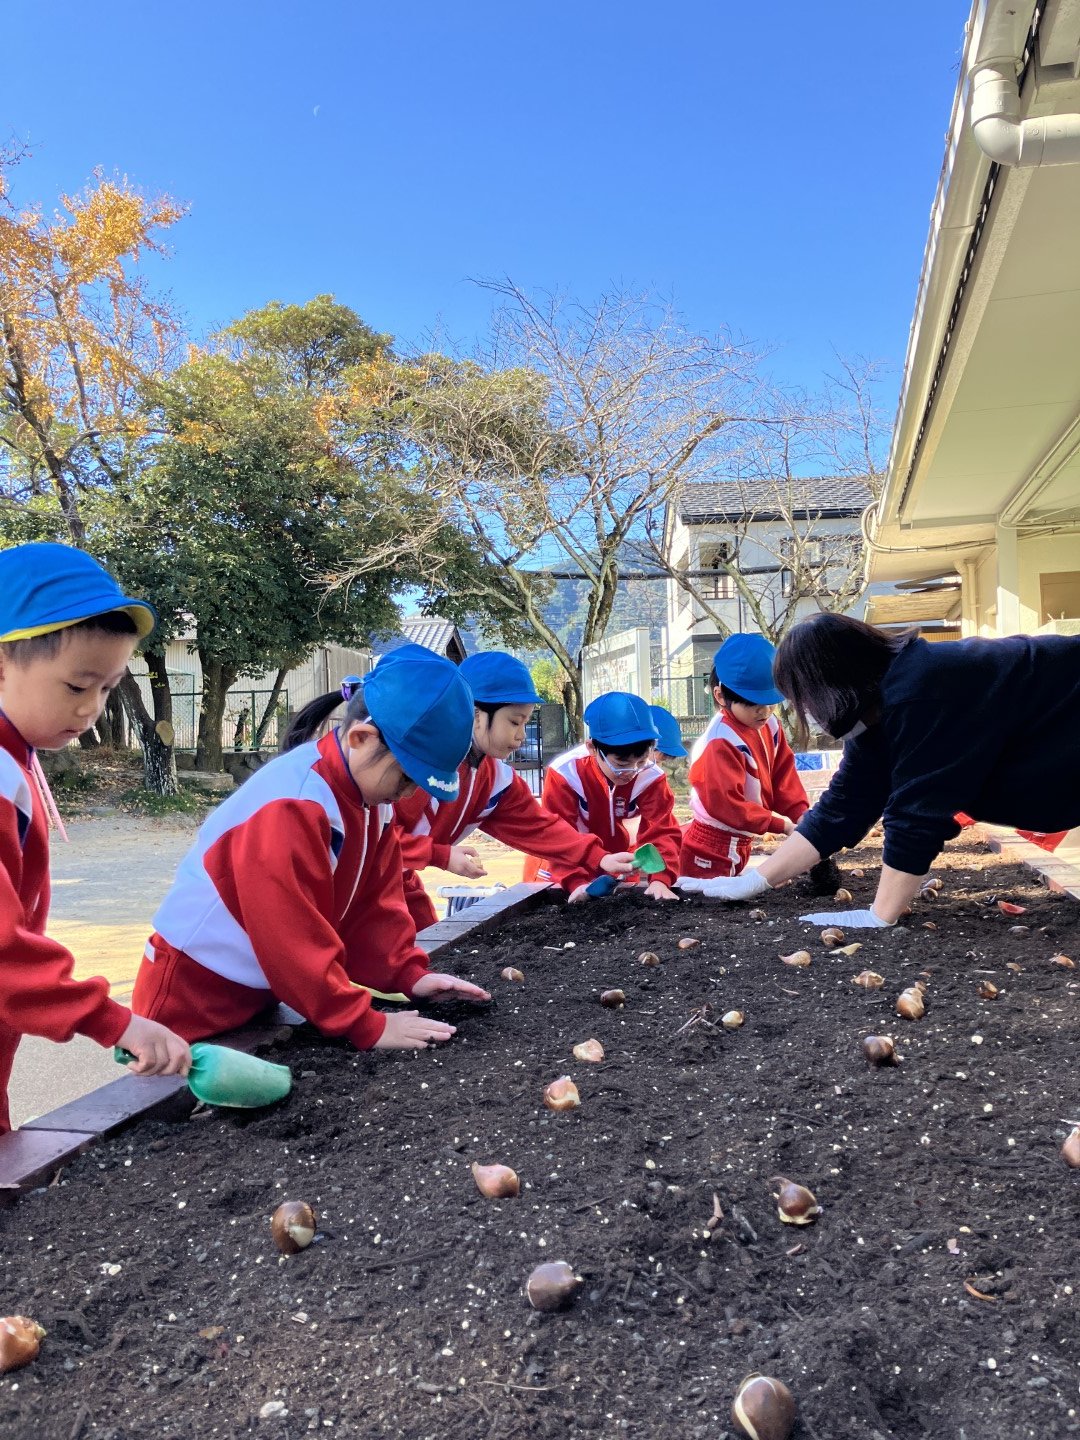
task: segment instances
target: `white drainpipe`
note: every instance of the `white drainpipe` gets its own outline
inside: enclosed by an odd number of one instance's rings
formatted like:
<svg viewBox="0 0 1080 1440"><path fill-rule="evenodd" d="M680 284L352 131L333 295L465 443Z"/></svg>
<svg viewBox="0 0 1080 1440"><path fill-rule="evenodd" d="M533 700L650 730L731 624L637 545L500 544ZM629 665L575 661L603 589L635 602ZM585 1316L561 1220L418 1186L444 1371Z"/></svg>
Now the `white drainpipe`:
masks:
<svg viewBox="0 0 1080 1440"><path fill-rule="evenodd" d="M1023 168L1080 163L1080 114L1055 115L1037 119L1020 120L1020 99L1016 76L1016 58L1011 20L1006 11L993 5L991 0L979 46L978 57L971 68L971 93L970 108L972 132L979 147L990 159L1005 166Z"/></svg>

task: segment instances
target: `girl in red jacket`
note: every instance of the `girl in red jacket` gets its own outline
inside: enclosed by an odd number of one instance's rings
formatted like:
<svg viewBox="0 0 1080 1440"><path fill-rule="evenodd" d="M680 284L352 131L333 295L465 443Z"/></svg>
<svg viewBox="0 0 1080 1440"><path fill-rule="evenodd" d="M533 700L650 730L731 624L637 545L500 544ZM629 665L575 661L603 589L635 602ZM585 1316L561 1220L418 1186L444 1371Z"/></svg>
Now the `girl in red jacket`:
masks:
<svg viewBox="0 0 1080 1440"><path fill-rule="evenodd" d="M619 876L632 868L630 854L608 855L602 842L543 809L522 777L505 762L524 743L527 724L539 699L527 667L508 653L489 651L466 658L458 670L471 689L475 705L472 748L458 771L459 794L455 801L418 792L395 805L396 815L402 831L401 848L406 870L404 880L406 902L418 930L436 922L436 912L416 872L432 865L471 880L486 873L476 849L459 843L477 828L512 848L566 862L590 881L601 872Z"/></svg>
<svg viewBox="0 0 1080 1440"><path fill-rule="evenodd" d="M50 902L48 821L42 799L42 777L35 749L60 749L94 724L124 672L140 637L152 631L156 619L150 605L125 597L113 579L89 555L72 547L42 542L0 552L0 1037L0 1135L10 1130L7 1086L21 1034L32 1034L63 1042L80 1032L106 1047L120 1044L137 1058L132 1070L139 1074L187 1074L191 1057L187 1044L162 1026L140 1019L111 999L105 978L74 980L72 954L44 934Z"/></svg>
<svg viewBox="0 0 1080 1440"><path fill-rule="evenodd" d="M544 809L573 825L579 832L596 836L607 850L625 851L630 839L626 822L639 818L636 845L654 844L668 867L649 881L645 893L654 899L678 899L670 887L677 874L681 829L674 816L674 799L666 775L650 758L659 738L648 704L637 696L623 692L611 692L591 701L583 717L590 730L590 739L556 759L546 772L541 803ZM568 890L573 903L587 898L585 886L592 878L560 857L543 865L534 857L526 865L525 878L551 878Z"/></svg>
<svg viewBox="0 0 1080 1440"><path fill-rule="evenodd" d="M734 634L717 650L711 679L718 712L692 749L689 773L692 820L682 844L678 874L706 879L737 875L746 867L754 838L768 833L788 835L809 805L790 747L771 708L783 699L772 683L773 647L759 634Z"/></svg>
<svg viewBox="0 0 1080 1440"><path fill-rule="evenodd" d="M453 992L469 1000L489 999L485 990L453 976L429 972L402 894L402 862L391 803L417 788L451 800L457 795L457 766L470 743L473 698L452 663L417 645L405 645L383 657L364 681L346 681L347 708L343 720L319 741L313 738L343 698L336 692L318 698L297 714L283 742L284 752L250 778L207 819L154 920L155 928L135 983L133 1009L166 1022L192 1041L244 1024L274 999L286 1002L327 1035L346 1036L358 1048L420 1048L449 1039L455 1027L409 1012L387 1014L373 1009L367 986L417 999Z"/></svg>

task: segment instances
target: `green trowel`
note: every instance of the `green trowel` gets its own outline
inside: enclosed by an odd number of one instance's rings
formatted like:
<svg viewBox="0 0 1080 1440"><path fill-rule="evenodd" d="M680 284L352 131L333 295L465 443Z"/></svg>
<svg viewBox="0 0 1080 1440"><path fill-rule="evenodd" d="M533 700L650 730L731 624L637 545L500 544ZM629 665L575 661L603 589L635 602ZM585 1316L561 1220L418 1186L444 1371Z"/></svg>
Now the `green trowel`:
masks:
<svg viewBox="0 0 1080 1440"><path fill-rule="evenodd" d="M192 1065L186 1080L193 1094L205 1104L233 1108L258 1108L270 1105L284 1098L290 1092L292 1081L291 1072L287 1066L276 1064L228 1047L199 1042L191 1044ZM127 1051L117 1047L113 1055L119 1064L128 1064L134 1057Z"/></svg>
<svg viewBox="0 0 1080 1440"><path fill-rule="evenodd" d="M667 867L660 853L654 844L648 843L638 847L633 853L635 868L645 874L652 875L665 871Z"/></svg>

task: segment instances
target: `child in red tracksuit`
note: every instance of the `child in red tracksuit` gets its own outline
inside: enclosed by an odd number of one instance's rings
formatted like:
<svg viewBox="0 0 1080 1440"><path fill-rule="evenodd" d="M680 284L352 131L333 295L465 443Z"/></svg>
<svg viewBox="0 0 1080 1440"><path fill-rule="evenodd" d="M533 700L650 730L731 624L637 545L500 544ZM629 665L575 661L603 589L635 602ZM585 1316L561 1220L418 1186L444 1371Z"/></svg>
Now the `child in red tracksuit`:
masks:
<svg viewBox="0 0 1080 1440"><path fill-rule="evenodd" d="M689 774L692 821L685 834L679 862L679 875L707 879L739 875L748 863L753 838L769 833L788 835L809 805L790 747L771 708L783 699L772 683L773 647L758 634L732 634L716 653L711 681L718 712L692 748Z"/></svg>
<svg viewBox="0 0 1080 1440"><path fill-rule="evenodd" d="M207 819L153 922L155 929L136 979L132 1006L140 1013L163 1019L192 1041L245 1023L275 998L296 1009L326 1035L345 1036L358 1048L420 1048L449 1039L455 1027L410 1012L385 1014L372 1008L369 987L418 1000L452 992L468 1000L487 1000L487 992L454 976L429 972L403 897L401 856L391 803L417 786L451 800L457 795L457 767L469 745L473 720L472 696L452 663L419 646L406 645L383 657L362 684L351 677L342 688L348 702L343 721L319 740L312 738L341 702L342 692L322 696L297 713L284 742L284 752L255 774Z"/></svg>
<svg viewBox="0 0 1080 1440"><path fill-rule="evenodd" d="M612 691L592 701L583 714L591 737L583 744L557 758L547 770L541 800L544 809L573 825L580 833L595 835L608 850L625 851L630 841L626 821L639 818L636 845L654 844L668 868L651 878L644 893L655 899L678 899L670 887L678 873L678 860L682 831L674 815L674 798L664 771L649 758L659 737L648 705L636 695ZM564 858L544 862L532 856L525 868L525 879L553 879L569 892L574 902L586 898L585 885L593 878Z"/></svg>
<svg viewBox="0 0 1080 1440"><path fill-rule="evenodd" d="M126 668L139 638L151 632L155 619L152 607L124 595L114 581L90 556L69 546L31 543L0 552L0 1135L10 1130L8 1084L20 1036L30 1033L63 1043L79 1032L107 1048L119 1044L137 1057L131 1071L138 1074L186 1074L191 1061L188 1045L162 1026L137 1018L110 998L108 981L100 977L79 981L73 979L74 956L44 933L50 902L48 821L41 791L45 784L35 750L61 748L93 725Z"/></svg>
<svg viewBox="0 0 1080 1440"><path fill-rule="evenodd" d="M515 849L571 864L591 880L601 873L622 874L630 871L630 855L608 855L599 838L583 833L542 808L525 781L505 762L525 741L525 728L540 698L526 666L508 653L489 651L466 658L458 670L472 691L475 713L472 748L458 771L459 797L452 801L418 792L394 806L400 828L406 904L418 930L435 923L438 916L416 872L432 865L472 880L487 873L475 849L459 843L477 829Z"/></svg>

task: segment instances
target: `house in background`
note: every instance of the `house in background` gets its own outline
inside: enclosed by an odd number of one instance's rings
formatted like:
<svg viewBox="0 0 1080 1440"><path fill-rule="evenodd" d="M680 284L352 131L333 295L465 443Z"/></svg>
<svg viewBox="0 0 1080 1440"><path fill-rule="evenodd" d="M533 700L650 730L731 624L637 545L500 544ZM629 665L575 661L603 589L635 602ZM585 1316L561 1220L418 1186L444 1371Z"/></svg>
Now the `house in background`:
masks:
<svg viewBox="0 0 1080 1440"><path fill-rule="evenodd" d="M414 615L403 618L399 633L384 641L375 642L371 648L371 654L376 659L407 643L418 644L459 664L465 659L468 652L467 641L454 623L437 616L424 616Z"/></svg>
<svg viewBox="0 0 1080 1440"><path fill-rule="evenodd" d="M871 599L866 617L878 623L949 621L965 636L1056 631L1080 634L1080 58L1080 9L1075 0L977 0L972 9L916 301L887 477L869 529L868 575L875 581L901 581L896 593Z"/></svg>
<svg viewBox="0 0 1080 1440"><path fill-rule="evenodd" d="M771 626L816 612L827 599L830 606L861 616L863 604L862 515L874 498L865 481L843 478L820 478L792 481L720 481L683 486L665 516L664 551L669 566L686 574L705 604L673 578L667 582L667 613L657 694L676 714L688 716L711 713L712 702L701 677L707 674L722 636L717 620L731 633L760 630L756 613L730 572L737 569Z"/></svg>

